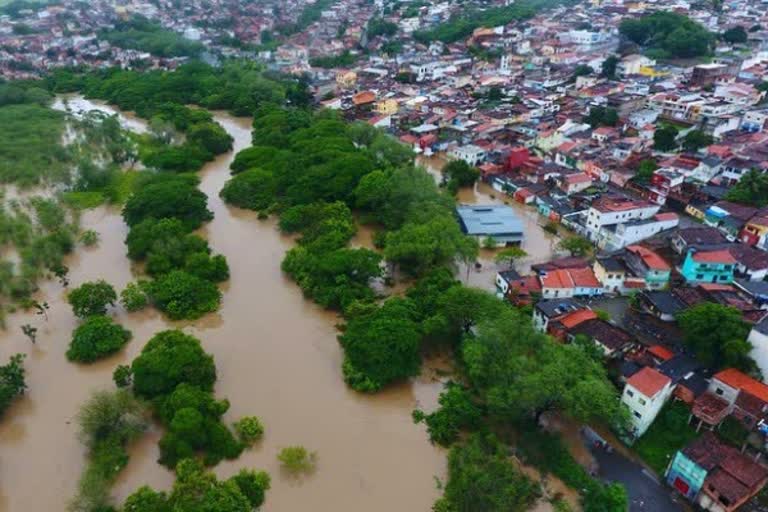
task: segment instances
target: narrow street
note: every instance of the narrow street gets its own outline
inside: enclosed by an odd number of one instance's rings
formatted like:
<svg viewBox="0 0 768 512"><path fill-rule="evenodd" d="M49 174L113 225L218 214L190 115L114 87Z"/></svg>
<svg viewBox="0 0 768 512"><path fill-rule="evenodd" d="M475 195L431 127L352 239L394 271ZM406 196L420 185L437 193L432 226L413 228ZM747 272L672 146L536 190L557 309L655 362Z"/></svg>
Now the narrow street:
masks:
<svg viewBox="0 0 768 512"><path fill-rule="evenodd" d="M639 464L631 460L615 449L608 451L603 448L590 445L589 447L598 465L598 477L606 481L622 483L626 487L629 498L629 512L677 512L687 509L663 483L658 481L654 475Z"/></svg>

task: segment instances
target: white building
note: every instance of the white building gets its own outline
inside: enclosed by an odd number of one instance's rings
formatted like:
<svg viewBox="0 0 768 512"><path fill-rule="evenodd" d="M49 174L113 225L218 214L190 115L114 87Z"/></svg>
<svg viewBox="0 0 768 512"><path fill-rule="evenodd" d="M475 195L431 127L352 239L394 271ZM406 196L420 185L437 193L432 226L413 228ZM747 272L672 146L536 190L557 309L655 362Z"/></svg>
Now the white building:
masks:
<svg viewBox="0 0 768 512"><path fill-rule="evenodd" d="M753 326L747 339L753 346L750 356L755 360L763 375L768 375L768 315L767 315Z"/></svg>
<svg viewBox="0 0 768 512"><path fill-rule="evenodd" d="M642 436L649 428L672 393L674 389L671 379L653 368L645 367L627 380L621 399L622 403L629 407L632 426L632 434L635 440Z"/></svg>
<svg viewBox="0 0 768 512"><path fill-rule="evenodd" d="M679 225L679 217L674 213L664 213L645 220L635 220L624 223L613 225L603 227L597 235L597 245L602 249L609 251L617 250L642 241L663 232L674 228Z"/></svg>
<svg viewBox="0 0 768 512"><path fill-rule="evenodd" d="M616 71L621 76L635 75L640 74L641 68L655 66L656 61L645 56L637 54L625 56L618 64Z"/></svg>
<svg viewBox="0 0 768 512"><path fill-rule="evenodd" d="M595 241L599 239L599 235L602 230L608 226L613 226L637 220L645 220L650 219L658 213L660 206L646 201L630 199L618 199L605 198L607 199L598 200L593 203L587 212L586 223L587 236L590 240Z"/></svg>
<svg viewBox="0 0 768 512"><path fill-rule="evenodd" d="M485 160L486 156L486 151L481 147L471 144L461 146L456 146L448 150L448 156L453 159L459 159L464 161L468 164L474 166Z"/></svg>

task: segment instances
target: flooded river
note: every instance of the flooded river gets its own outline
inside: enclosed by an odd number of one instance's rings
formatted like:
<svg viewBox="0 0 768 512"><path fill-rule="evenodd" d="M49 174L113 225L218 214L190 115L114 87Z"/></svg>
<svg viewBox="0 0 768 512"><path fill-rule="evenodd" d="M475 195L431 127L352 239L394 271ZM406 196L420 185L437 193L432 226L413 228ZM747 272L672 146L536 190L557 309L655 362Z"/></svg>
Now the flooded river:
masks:
<svg viewBox="0 0 768 512"><path fill-rule="evenodd" d="M55 281L42 283L40 297L50 302L49 320L26 314L9 315L7 329L0 334L0 359L4 361L13 353L27 353L28 393L11 408L0 423L0 512L33 511L61 511L74 492L84 461L84 450L76 438L75 412L94 390L112 388L111 374L116 365L130 362L155 332L178 326L201 339L205 349L214 355L219 376L215 394L232 402L225 419L231 422L244 415L259 415L266 427L264 440L236 460L217 465L216 472L225 478L245 466L267 470L273 477L264 512L292 512L314 510L354 512L428 511L438 495L434 477L445 478L445 452L430 445L423 427L412 423L411 412L416 405L432 409L442 384L428 375L371 397L348 391L341 377L341 353L336 339L338 318L304 299L298 287L280 272L280 261L292 242L278 233L273 222L257 220L255 214L226 207L217 195L229 175L228 167L235 153L250 144L250 121L216 113L216 118L235 139L235 151L216 159L201 172L201 189L207 194L216 218L203 229L214 250L227 256L232 278L225 286L221 311L192 323L170 323L154 311L129 314L116 307L115 318L133 332L134 338L122 353L91 366L69 364L64 355L76 321L64 299L65 290ZM120 289L135 278L123 242L127 232L117 209L102 207L83 214L83 228L97 230L102 238L97 248L81 249L67 261L71 286L102 277ZM167 490L173 483L173 475L157 463L159 431L152 431L130 448L131 460L113 489L118 503L143 484ZM281 447L299 443L318 453L318 471L299 482L281 474L275 455ZM21 334L20 326L28 322L39 328L38 342L34 346ZM77 98L78 108L112 109ZM141 120L125 116L125 126L143 130Z"/></svg>

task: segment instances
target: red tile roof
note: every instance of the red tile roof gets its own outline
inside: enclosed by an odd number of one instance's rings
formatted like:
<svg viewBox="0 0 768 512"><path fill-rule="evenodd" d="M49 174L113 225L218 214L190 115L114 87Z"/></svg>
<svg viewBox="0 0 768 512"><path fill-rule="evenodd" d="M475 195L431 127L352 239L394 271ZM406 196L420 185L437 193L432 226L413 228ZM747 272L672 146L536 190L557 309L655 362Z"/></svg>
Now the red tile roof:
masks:
<svg viewBox="0 0 768 512"><path fill-rule="evenodd" d="M678 219L679 218L677 214L673 212L666 212L662 213L655 214L655 218L660 221L665 221Z"/></svg>
<svg viewBox="0 0 768 512"><path fill-rule="evenodd" d="M647 350L654 356L665 361L674 358L674 353L670 350L660 345L654 345Z"/></svg>
<svg viewBox="0 0 768 512"><path fill-rule="evenodd" d="M768 385L758 381L738 370L731 368L715 374L714 378L729 386L746 392L767 403L768 403Z"/></svg>
<svg viewBox="0 0 768 512"><path fill-rule="evenodd" d="M638 255L651 270L670 271L671 267L663 258L653 251L644 247L637 245L632 245L627 247L627 250L632 252Z"/></svg>
<svg viewBox="0 0 768 512"><path fill-rule="evenodd" d="M671 383L671 379L653 368L645 367L628 379L627 383L647 397L653 397L664 388L667 384Z"/></svg>
<svg viewBox="0 0 768 512"><path fill-rule="evenodd" d="M574 311L565 315L561 318L557 319L565 326L568 330L585 321L597 318L597 314L593 310L589 309L582 309L580 310Z"/></svg>
<svg viewBox="0 0 768 512"><path fill-rule="evenodd" d="M541 283L543 288L573 288L575 285L571 276L567 269L554 269L556 270L549 271L541 277Z"/></svg>
<svg viewBox="0 0 768 512"><path fill-rule="evenodd" d="M698 251L694 253L692 257L694 261L701 263L735 264L736 261L728 250L705 251Z"/></svg>

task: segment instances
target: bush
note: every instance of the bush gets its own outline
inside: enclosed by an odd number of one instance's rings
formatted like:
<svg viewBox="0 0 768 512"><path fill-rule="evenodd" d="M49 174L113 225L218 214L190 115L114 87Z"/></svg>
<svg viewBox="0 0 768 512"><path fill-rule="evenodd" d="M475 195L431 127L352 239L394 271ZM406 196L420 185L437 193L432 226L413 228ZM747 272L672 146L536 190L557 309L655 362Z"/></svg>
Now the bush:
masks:
<svg viewBox="0 0 768 512"><path fill-rule="evenodd" d="M339 340L345 352L345 377L349 385L360 391L371 391L376 390L392 382L418 374L421 362L420 354L421 334L418 324L412 320L413 312L409 303L401 299L390 299L381 308L375 308L372 312L351 318Z"/></svg>
<svg viewBox="0 0 768 512"><path fill-rule="evenodd" d="M126 448L127 444L142 434L148 426L147 415L144 407L128 390L119 390L111 392L98 391L81 408L77 417L79 428L78 436L88 450L88 461L80 480L77 494L70 504L70 510L98 512L110 510L110 485L127 463L129 458Z"/></svg>
<svg viewBox="0 0 768 512"><path fill-rule="evenodd" d="M212 391L216 376L216 370L212 356L204 353L199 340L178 330L169 330L158 333L146 344L141 353L133 362L131 366L133 377L133 390L138 396L149 399L172 393L178 385L184 383L196 386L205 391Z"/></svg>
<svg viewBox="0 0 768 512"><path fill-rule="evenodd" d="M266 492L270 487L270 477L266 472L260 471L253 471L243 469L234 476L229 479L234 482L240 490L246 497L253 508L258 508L263 504Z"/></svg>
<svg viewBox="0 0 768 512"><path fill-rule="evenodd" d="M0 417L6 411L14 400L23 394L27 387L25 381L25 370L23 364L25 355L21 354L17 354L12 356L7 364L0 367Z"/></svg>
<svg viewBox="0 0 768 512"><path fill-rule="evenodd" d="M271 173L258 169L251 169L236 175L225 184L220 193L221 198L228 203L237 207L255 210L264 210L271 206L275 201L277 190L277 181Z"/></svg>
<svg viewBox="0 0 768 512"><path fill-rule="evenodd" d="M259 419L254 416L247 416L249 417L244 417L234 423L234 428L238 435L241 442L247 446L251 446L263 437L264 428Z"/></svg>
<svg viewBox="0 0 768 512"><path fill-rule="evenodd" d="M149 288L150 297L154 305L174 320L186 319L191 320L199 318L208 313L216 311L219 307L221 299L221 293L214 283L183 271L172 271L153 282Z"/></svg>
<svg viewBox="0 0 768 512"><path fill-rule="evenodd" d="M659 474L663 474L671 458L677 450L681 449L699 436L692 427L688 425L688 419L690 415L690 411L686 405L681 402L672 402L664 407L652 425L646 432L635 444L633 448L644 461Z"/></svg>
<svg viewBox="0 0 768 512"><path fill-rule="evenodd" d="M204 252L199 252L190 255L187 257L184 269L187 273L198 277L207 281L216 282L222 282L228 280L230 276L228 264L225 257L222 255L211 256Z"/></svg>
<svg viewBox="0 0 768 512"><path fill-rule="evenodd" d="M303 446L291 446L281 449L277 457L285 469L291 473L311 472L316 466L316 453L310 452Z"/></svg>
<svg viewBox="0 0 768 512"><path fill-rule="evenodd" d="M131 339L131 333L114 322L111 318L99 315L90 317L74 331L72 340L66 354L67 358L71 361L86 363L94 362L117 352Z"/></svg>
<svg viewBox="0 0 768 512"><path fill-rule="evenodd" d="M85 230L81 235L79 240L84 246L89 247L95 246L99 241L100 237L99 233L93 230Z"/></svg>
<svg viewBox="0 0 768 512"><path fill-rule="evenodd" d="M444 446L448 446L457 440L462 429L475 429L481 424L483 410L474 402L467 388L450 381L439 397L439 409L431 414L425 414L419 410L414 411L413 416L415 422L425 421L431 442Z"/></svg>
<svg viewBox="0 0 768 512"><path fill-rule="evenodd" d="M72 307L75 315L81 318L84 318L95 315L105 315L108 306L114 306L117 299L117 295L114 289L110 284L103 280L99 280L92 282L87 282L72 291L68 294L68 300Z"/></svg>
<svg viewBox="0 0 768 512"><path fill-rule="evenodd" d="M145 308L149 304L149 299L145 290L147 283L143 282L136 283L130 283L120 292L120 301L122 305L127 311L132 312L138 311Z"/></svg>
<svg viewBox="0 0 768 512"><path fill-rule="evenodd" d="M444 488L444 496L438 502L433 510L448 511L466 511L473 510L491 512L522 512L528 510L538 497L538 486L514 466L506 448L492 435L473 434L465 443L455 445L450 451L448 459L448 480Z"/></svg>
<svg viewBox="0 0 768 512"><path fill-rule="evenodd" d="M181 221L186 230L194 230L213 218L213 213L207 209L207 196L195 187L194 183L184 179L168 180L143 186L136 191L126 203L123 212L124 221L132 227L147 219L175 218Z"/></svg>
<svg viewBox="0 0 768 512"><path fill-rule="evenodd" d="M124 365L118 365L113 373L113 380L118 388L122 388L131 386L132 382L132 371L130 366Z"/></svg>

